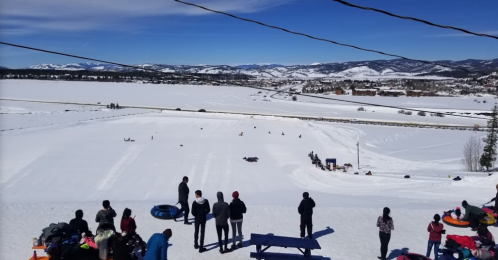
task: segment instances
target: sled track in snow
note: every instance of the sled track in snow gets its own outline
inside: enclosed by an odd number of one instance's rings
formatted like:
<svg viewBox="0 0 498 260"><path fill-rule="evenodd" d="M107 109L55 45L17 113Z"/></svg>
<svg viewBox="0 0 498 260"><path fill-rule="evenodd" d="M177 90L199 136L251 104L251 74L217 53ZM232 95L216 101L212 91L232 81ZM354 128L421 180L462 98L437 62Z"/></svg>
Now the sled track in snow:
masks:
<svg viewBox="0 0 498 260"><path fill-rule="evenodd" d="M306 120L341 123L356 124L378 125L385 126L406 127L425 128L446 129L455 130L486 131L487 127L482 127L477 130L474 130L474 126L468 125L455 125L428 123L405 122L393 121L370 120L366 119L356 119L332 117L308 116L293 115L273 114L252 113L246 112L216 111L212 110L207 110L201 113L212 113L229 114L257 116L270 116ZM0 98L0 100L10 101L55 104L84 105L82 106L98 106L107 107L103 104L89 103L75 102L53 101L40 100L20 99ZM175 108L144 106L127 106L119 106L125 108L148 109L158 110L175 111ZM195 109L184 109L176 112L199 112ZM15 129L6 129L0 131L6 131L13 130Z"/></svg>

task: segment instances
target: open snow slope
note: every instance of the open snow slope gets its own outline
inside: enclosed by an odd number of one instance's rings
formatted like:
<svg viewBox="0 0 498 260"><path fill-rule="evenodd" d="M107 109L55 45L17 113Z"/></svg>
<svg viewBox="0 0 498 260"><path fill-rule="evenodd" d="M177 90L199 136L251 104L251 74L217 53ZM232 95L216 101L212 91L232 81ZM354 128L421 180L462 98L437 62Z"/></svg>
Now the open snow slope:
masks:
<svg viewBox="0 0 498 260"><path fill-rule="evenodd" d="M375 222L385 205L392 209L395 227L389 250L391 259L403 251L424 252L428 236L426 228L433 215L459 205L464 198L472 204L482 204L493 196L498 177L485 177L459 172L462 146L467 139L476 134L469 131L403 128L306 122L292 119L178 112L163 112L54 125L53 126L9 131L0 133L0 173L0 259L27 259L31 253L30 242L49 222L70 221L75 210L82 209L92 229L96 228L93 217L99 209L102 200L109 199L118 213L117 223L125 206L131 208L136 218L139 233L146 239L153 233L169 228L174 230L168 257L175 259L248 259L253 247L247 247L222 256L217 252L214 220L207 222L206 243L211 251L201 254L193 249L193 226L154 219L148 212L153 205L165 203L174 204L177 200L177 186L183 176L190 176L191 201L194 190L201 189L213 205L217 191L223 191L228 201L233 190L238 190L249 208L244 223L245 245L251 233L273 234L298 237L299 217L296 210L303 192L308 190L317 203L314 218L314 233L323 248L313 253L334 259L375 259L379 252L378 233ZM337 158L340 165L349 162L356 166L356 144L360 142L360 175L338 172L324 172L313 167L306 155L312 150L322 158ZM469 229L464 230L447 227L447 234L472 234ZM246 156L258 156L259 162L251 164L241 159ZM448 174L466 176L460 183L447 178ZM34 104L31 110L42 111L47 105ZM75 120L92 112L88 111L73 115ZM271 249L280 252L297 253L289 249ZM412 174L412 179L403 179L404 174ZM369 170L373 172L374 176L362 175ZM129 136L136 142L123 142ZM493 235L498 235L497 229L492 228ZM31 127L39 122L33 121Z"/></svg>
<svg viewBox="0 0 498 260"><path fill-rule="evenodd" d="M409 116L398 114L398 109L383 108L364 106L368 111L363 112L357 111L359 106L337 101L327 101L305 97L298 97L298 101L289 101L290 97L270 98L274 92L264 90L260 95L258 90L248 88L215 86L161 85L126 83L106 83L54 81L16 80L1 80L0 85L0 98L32 99L52 101L85 102L92 103L101 102L105 104L113 102L122 105L166 107L166 108L199 109L203 108L210 111L223 111L257 113L280 115L292 115L365 119L371 119L387 121L470 125L478 124L485 125L485 120L454 117L447 116L443 118L427 116L423 117L414 114ZM495 100L491 98L480 98L480 100L487 100L487 103L479 103L472 101L476 98L465 97L449 98L439 98L425 97L421 98L401 97L397 98L387 97L330 96L335 98L379 104L415 108L430 109L430 111L459 111L473 110L472 112L489 111L494 104Z"/></svg>

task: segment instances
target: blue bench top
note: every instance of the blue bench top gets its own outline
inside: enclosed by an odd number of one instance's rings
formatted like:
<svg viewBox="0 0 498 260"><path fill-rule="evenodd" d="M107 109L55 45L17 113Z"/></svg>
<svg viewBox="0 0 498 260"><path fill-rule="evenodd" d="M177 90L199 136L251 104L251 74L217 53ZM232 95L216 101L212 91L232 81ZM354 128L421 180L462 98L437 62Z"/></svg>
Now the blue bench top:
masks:
<svg viewBox="0 0 498 260"><path fill-rule="evenodd" d="M327 258L320 256L318 256L305 257L301 254L295 254L275 253L265 252L261 253L251 252L250 254L250 258L262 259L269 260L294 260L313 259L322 260Z"/></svg>
<svg viewBox="0 0 498 260"><path fill-rule="evenodd" d="M309 239L305 239L289 237L278 236L272 235L256 234L252 233L250 241L252 245L272 246L281 247L307 248L308 249L321 249L321 248L317 240Z"/></svg>

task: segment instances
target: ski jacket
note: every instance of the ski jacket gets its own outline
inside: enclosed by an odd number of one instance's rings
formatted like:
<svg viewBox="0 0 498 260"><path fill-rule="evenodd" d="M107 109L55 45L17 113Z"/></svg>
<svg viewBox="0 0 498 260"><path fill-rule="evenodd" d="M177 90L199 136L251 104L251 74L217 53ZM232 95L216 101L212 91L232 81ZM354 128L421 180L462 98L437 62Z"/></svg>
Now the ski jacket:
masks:
<svg viewBox="0 0 498 260"><path fill-rule="evenodd" d="M311 219L313 214L313 208L315 207L315 203L313 199L311 198L304 198L301 202L298 208L298 211L302 218L305 219Z"/></svg>
<svg viewBox="0 0 498 260"><path fill-rule="evenodd" d="M69 225L73 227L74 229L78 230L80 234L83 233L87 234L85 235L90 235L90 234L87 221L86 221L81 218L73 218L69 223Z"/></svg>
<svg viewBox="0 0 498 260"><path fill-rule="evenodd" d="M465 206L465 214L462 220L467 221L469 216L472 215L476 215L480 216L485 213L484 212L482 209L475 206L469 205L468 204L466 208Z"/></svg>
<svg viewBox="0 0 498 260"><path fill-rule="evenodd" d="M428 226L427 230L430 234L429 235L429 241L436 241L441 242L442 236L441 231L442 233L443 228L443 224L441 223L440 222L437 226L434 222L431 222Z"/></svg>
<svg viewBox="0 0 498 260"><path fill-rule="evenodd" d="M97 213L95 221L99 223L98 229L104 225L106 224L110 224L113 228L114 226L114 217L118 216L117 215L115 211L111 208L110 208L106 210L101 210Z"/></svg>
<svg viewBox="0 0 498 260"><path fill-rule="evenodd" d="M195 218L195 222L198 223L206 223L206 215L210 212L210 208L209 201L206 199L202 197L195 199L192 205L192 214Z"/></svg>
<svg viewBox="0 0 498 260"><path fill-rule="evenodd" d="M120 227L122 231L122 232L126 232L128 234L132 234L136 233L136 229L137 227L134 219L130 217L126 218L124 218L121 220Z"/></svg>
<svg viewBox="0 0 498 260"><path fill-rule="evenodd" d="M216 202L213 206L213 212L212 210L213 216L214 216L216 221L216 225L228 225L228 219L230 216L230 212L228 203L224 202L223 194L222 192L218 192L217 194L218 202Z"/></svg>
<svg viewBox="0 0 498 260"><path fill-rule="evenodd" d="M389 220L385 222L383 221L383 217L381 216L379 216L377 223L377 227L379 227L379 231L384 233L391 234L391 230L394 230L394 226L392 217L390 220Z"/></svg>
<svg viewBox="0 0 498 260"><path fill-rule="evenodd" d="M167 260L168 239L164 234L160 233L156 233L151 236L147 243L147 249L146 254L144 258L144 260Z"/></svg>
<svg viewBox="0 0 498 260"><path fill-rule="evenodd" d="M189 189L187 184L182 181L179 185L178 190L179 195L178 201L181 202L188 202Z"/></svg>
<svg viewBox="0 0 498 260"><path fill-rule="evenodd" d="M498 193L497 191L496 197L494 199L495 205L494 212L497 213L498 213Z"/></svg>
<svg viewBox="0 0 498 260"><path fill-rule="evenodd" d="M465 247L471 250L475 250L476 248L475 240L468 236L449 235L447 235L446 238L447 240L450 239L454 240L457 244L459 244L462 248Z"/></svg>
<svg viewBox="0 0 498 260"><path fill-rule="evenodd" d="M246 213L247 209L243 201L242 201L238 198L236 198L230 203L229 207L230 215L230 220L232 221L243 220L243 214Z"/></svg>

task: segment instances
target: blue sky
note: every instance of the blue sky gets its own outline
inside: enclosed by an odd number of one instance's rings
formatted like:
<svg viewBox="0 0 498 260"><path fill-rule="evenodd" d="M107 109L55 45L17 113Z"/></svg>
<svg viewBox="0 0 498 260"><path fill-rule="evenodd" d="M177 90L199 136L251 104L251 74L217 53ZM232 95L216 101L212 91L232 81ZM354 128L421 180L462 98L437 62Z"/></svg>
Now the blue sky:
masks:
<svg viewBox="0 0 498 260"><path fill-rule="evenodd" d="M168 0L93 0L79 1L57 0L1 0L0 5L0 40L2 41L129 64L151 63L195 65L200 64L221 64L234 65L254 63L277 63L287 65L382 59L389 59L388 57L312 40L211 13ZM418 59L433 60L491 59L498 58L498 40L465 35L456 31L437 28L411 21L402 20L376 13L352 8L327 0L195 0L194 2L219 10L320 37ZM498 35L498 1L438 0L349 0L355 4L369 6L408 16L412 16L442 24L450 25L488 34ZM0 66L18 68L40 63L62 64L86 61L8 47L0 46Z"/></svg>

